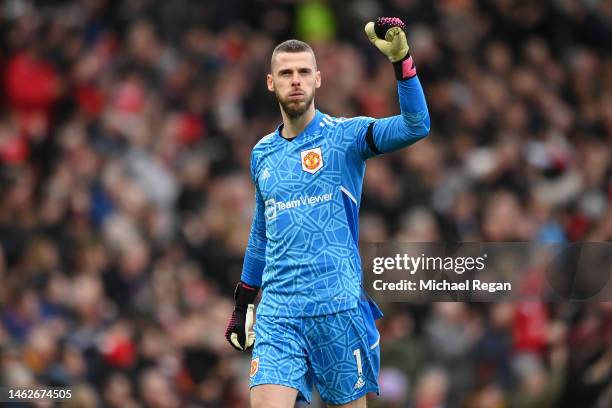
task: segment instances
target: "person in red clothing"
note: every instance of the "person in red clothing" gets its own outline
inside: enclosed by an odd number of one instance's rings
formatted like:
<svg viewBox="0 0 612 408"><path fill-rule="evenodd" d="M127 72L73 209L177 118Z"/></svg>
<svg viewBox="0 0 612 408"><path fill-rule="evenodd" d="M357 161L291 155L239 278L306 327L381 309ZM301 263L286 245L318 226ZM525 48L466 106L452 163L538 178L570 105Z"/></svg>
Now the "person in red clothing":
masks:
<svg viewBox="0 0 612 408"><path fill-rule="evenodd" d="M53 107L60 94L60 77L52 64L44 59L33 49L28 49L13 55L9 60L6 71L5 88L8 105L11 113L17 114L20 130L25 132L30 138L41 138L45 136L49 127L49 123Z"/></svg>

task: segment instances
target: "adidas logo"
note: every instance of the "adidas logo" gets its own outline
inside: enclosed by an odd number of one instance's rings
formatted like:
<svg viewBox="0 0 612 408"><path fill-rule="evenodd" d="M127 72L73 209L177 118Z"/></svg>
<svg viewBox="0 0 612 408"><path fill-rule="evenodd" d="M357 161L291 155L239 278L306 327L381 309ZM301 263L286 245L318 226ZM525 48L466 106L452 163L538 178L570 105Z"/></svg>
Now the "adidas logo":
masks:
<svg viewBox="0 0 612 408"><path fill-rule="evenodd" d="M266 167L262 173L261 178L261 180L265 180L270 177L270 173Z"/></svg>
<svg viewBox="0 0 612 408"><path fill-rule="evenodd" d="M363 381L362 377L359 377L354 387L354 389L361 389L365 384L364 379Z"/></svg>

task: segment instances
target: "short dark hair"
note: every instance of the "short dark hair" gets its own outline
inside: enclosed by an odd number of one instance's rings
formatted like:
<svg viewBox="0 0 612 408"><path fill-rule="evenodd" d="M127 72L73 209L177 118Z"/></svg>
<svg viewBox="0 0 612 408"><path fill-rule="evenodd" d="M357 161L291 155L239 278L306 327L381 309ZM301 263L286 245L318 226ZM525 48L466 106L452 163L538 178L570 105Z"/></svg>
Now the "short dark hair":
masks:
<svg viewBox="0 0 612 408"><path fill-rule="evenodd" d="M291 53L308 52L312 53L314 57L314 52L310 45L302 41L295 39L289 39L277 45L274 49L271 58L270 66L272 67L272 63L276 55L281 52Z"/></svg>

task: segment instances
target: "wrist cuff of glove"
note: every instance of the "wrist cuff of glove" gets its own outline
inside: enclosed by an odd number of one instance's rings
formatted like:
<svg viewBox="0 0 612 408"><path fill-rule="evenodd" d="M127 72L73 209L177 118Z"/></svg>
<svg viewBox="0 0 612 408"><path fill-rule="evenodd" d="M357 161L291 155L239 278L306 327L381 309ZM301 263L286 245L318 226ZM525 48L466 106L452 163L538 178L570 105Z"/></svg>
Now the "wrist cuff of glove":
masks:
<svg viewBox="0 0 612 408"><path fill-rule="evenodd" d="M260 288L253 286L247 284L241 281L237 285L234 294L235 303L237 307L242 307L246 308L249 304L253 304L256 298Z"/></svg>
<svg viewBox="0 0 612 408"><path fill-rule="evenodd" d="M401 60L397 62L393 63L396 78L398 81L402 80L406 80L416 76L416 68L413 61L412 56L408 52L405 57Z"/></svg>

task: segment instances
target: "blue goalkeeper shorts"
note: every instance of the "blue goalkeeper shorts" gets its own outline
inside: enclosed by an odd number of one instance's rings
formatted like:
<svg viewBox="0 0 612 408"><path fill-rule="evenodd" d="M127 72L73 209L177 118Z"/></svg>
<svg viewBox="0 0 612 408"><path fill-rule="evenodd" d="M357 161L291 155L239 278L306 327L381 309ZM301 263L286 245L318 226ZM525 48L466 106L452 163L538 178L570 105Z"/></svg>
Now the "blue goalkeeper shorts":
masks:
<svg viewBox="0 0 612 408"><path fill-rule="evenodd" d="M379 334L375 326L373 313L367 300L359 302L359 307L334 314L312 317L285 317L257 316L255 327L256 338L251 366L250 387L265 384L275 384L287 386L298 390L298 401L311 402L313 385L316 385L320 395L326 403L337 405L344 404L357 399L369 392L379 393L378 376L380 365Z"/></svg>

